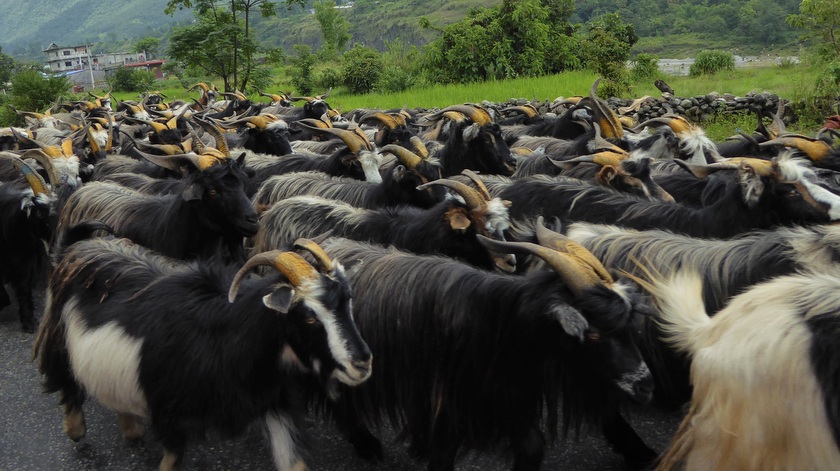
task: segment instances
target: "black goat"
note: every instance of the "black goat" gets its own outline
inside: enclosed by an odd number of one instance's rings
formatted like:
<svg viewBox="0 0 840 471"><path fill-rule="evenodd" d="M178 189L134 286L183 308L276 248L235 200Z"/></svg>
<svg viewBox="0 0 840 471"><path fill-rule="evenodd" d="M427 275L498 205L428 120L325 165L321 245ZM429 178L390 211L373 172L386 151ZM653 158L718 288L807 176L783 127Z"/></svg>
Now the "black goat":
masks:
<svg viewBox="0 0 840 471"><path fill-rule="evenodd" d="M424 186L438 186L450 188L462 197L465 203L451 197L429 209L401 206L368 210L356 208L344 203L311 196L302 196L281 200L261 215L259 231L255 237L253 250L257 252L288 247L295 239L315 237L329 231L334 236L391 246L415 253L445 255L488 270L497 269L510 272L515 269L515 259L509 255L490 252L475 239L477 234L504 241L504 232L510 227L506 203L497 198L487 199L477 191L462 183L450 180L437 180Z"/></svg>
<svg viewBox="0 0 840 471"><path fill-rule="evenodd" d="M392 153L397 156L398 164L382 170L382 182L378 183L330 176L320 172L291 173L271 177L262 184L254 198L254 202L259 211L263 210L281 199L299 195L313 195L342 201L356 207L372 209L386 206L409 205L427 209L444 199L444 189L437 187L430 187L420 190L418 186L440 178L441 170L437 161L422 158L402 147L394 145L388 145L381 149L381 154Z"/></svg>
<svg viewBox="0 0 840 471"><path fill-rule="evenodd" d="M244 191L247 177L243 165L244 154L236 160L205 155L172 156L161 163L171 165L173 170L183 166L194 169L185 176L182 191L176 194L160 195L147 195L110 183L92 182L69 196L59 213L59 230L86 220L97 219L109 224L120 234L171 257L184 258L206 257L217 255L235 261L244 260L243 237L253 236L258 230L258 217Z"/></svg>
<svg viewBox="0 0 840 471"><path fill-rule="evenodd" d="M637 295L621 283L598 279L593 266L572 261L568 254L532 244L502 243L483 239L491 251L526 251L548 259L554 269L514 277L485 272L447 258L415 255L344 239L329 239L322 244L327 253L344 261L355 292L354 317L377 359L377 375L368 383L342 397L338 406L344 421L339 423L361 456L381 455L381 444L353 415L362 414L369 423L378 423L384 413L396 425L402 427L413 454L430 460L429 470L452 470L459 451L494 449L501 443L508 443L515 457L514 470L538 469L543 458L544 438L539 423L546 417L549 431L556 432L558 406L561 390L567 427L589 420L603 425L609 442L634 465L653 460L657 454L645 446L617 411L622 392L643 401L650 397L652 380L632 338L640 307Z"/></svg>
<svg viewBox="0 0 840 471"><path fill-rule="evenodd" d="M139 419L146 417L166 450L159 469L166 471L179 469L188 437L214 432L227 436L240 435L250 424L262 422L267 431L276 467L282 471L305 469L299 449L301 405L299 376L312 375L332 394L339 382L353 386L365 381L371 374L371 354L351 318L351 291L341 266L321 257L320 272L296 253L275 251L252 258L239 271L213 262L179 262L122 239L92 239L57 247L58 262L49 285L50 302L34 346L47 393L59 392L65 414L63 431L76 442L86 434L83 405L88 393L116 412L122 434L129 439L141 437L144 431ZM250 270L261 265L274 266L280 273L256 279L243 280Z"/></svg>
<svg viewBox="0 0 840 471"><path fill-rule="evenodd" d="M34 313L33 290L39 281L45 280L49 264L45 244L50 239L50 197L45 182L27 165L20 160L18 166L29 181L31 188L21 189L14 183L0 183L0 309L12 303L4 286L5 282L12 286L18 305L20 324L24 332L34 332L37 323Z"/></svg>

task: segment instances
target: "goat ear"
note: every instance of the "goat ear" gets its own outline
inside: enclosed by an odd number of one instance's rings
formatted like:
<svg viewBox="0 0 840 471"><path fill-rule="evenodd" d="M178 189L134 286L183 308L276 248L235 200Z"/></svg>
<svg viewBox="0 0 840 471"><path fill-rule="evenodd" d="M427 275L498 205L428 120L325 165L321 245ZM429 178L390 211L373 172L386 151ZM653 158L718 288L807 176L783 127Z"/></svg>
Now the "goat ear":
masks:
<svg viewBox="0 0 840 471"><path fill-rule="evenodd" d="M405 176L406 168L402 165L396 165L393 170L393 174L394 178L398 181L403 179Z"/></svg>
<svg viewBox="0 0 840 471"><path fill-rule="evenodd" d="M616 168L610 165L606 165L596 174L596 179L599 183L603 185L607 185L616 177L617 173Z"/></svg>
<svg viewBox="0 0 840 471"><path fill-rule="evenodd" d="M348 167L352 165L355 160L357 160L357 156L353 154L347 154L343 156L340 158L342 164Z"/></svg>
<svg viewBox="0 0 840 471"><path fill-rule="evenodd" d="M559 322L561 326L566 333L582 342L584 339L584 335L589 326L588 322L578 310L566 304L557 304L552 308L551 313Z"/></svg>
<svg viewBox="0 0 840 471"><path fill-rule="evenodd" d="M241 167L244 167L245 161L245 157L246 153L244 152L240 154L240 155L236 160L236 164Z"/></svg>
<svg viewBox="0 0 840 471"><path fill-rule="evenodd" d="M289 312L294 294L294 290L289 284L277 284L272 292L263 297L263 303L266 307L284 314Z"/></svg>
<svg viewBox="0 0 840 471"><path fill-rule="evenodd" d="M192 183L184 189L182 193L182 197L185 201L189 201L200 200L203 195L203 190L202 186L196 183Z"/></svg>
<svg viewBox="0 0 840 471"><path fill-rule="evenodd" d="M464 141L469 142L475 139L480 134L481 126L475 123L465 127L463 131L463 137Z"/></svg>
<svg viewBox="0 0 840 471"><path fill-rule="evenodd" d="M468 216L465 211L461 208L456 208L447 212L445 216L449 223L452 229L458 232L464 232L470 226L471 222Z"/></svg>

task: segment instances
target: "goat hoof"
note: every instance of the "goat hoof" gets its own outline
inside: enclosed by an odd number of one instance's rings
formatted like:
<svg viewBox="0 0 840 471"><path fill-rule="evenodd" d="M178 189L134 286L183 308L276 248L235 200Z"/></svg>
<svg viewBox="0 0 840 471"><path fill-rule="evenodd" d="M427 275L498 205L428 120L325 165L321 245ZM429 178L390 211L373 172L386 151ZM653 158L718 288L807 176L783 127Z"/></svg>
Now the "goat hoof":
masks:
<svg viewBox="0 0 840 471"><path fill-rule="evenodd" d="M34 333L37 326L37 321L33 318L29 318L31 319L21 320L21 330L25 333Z"/></svg>
<svg viewBox="0 0 840 471"><path fill-rule="evenodd" d="M123 437L127 440L136 440L141 439L144 435L145 430L143 425L137 417L127 414L117 413L117 421Z"/></svg>

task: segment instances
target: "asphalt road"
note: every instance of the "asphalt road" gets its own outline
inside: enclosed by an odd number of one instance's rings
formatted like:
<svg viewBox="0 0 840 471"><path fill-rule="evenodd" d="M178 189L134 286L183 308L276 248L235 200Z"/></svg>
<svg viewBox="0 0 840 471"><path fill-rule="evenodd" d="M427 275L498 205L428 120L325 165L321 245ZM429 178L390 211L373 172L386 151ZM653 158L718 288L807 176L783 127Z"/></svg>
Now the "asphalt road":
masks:
<svg viewBox="0 0 840 471"><path fill-rule="evenodd" d="M0 437L0 471L115 471L156 469L162 456L162 447L149 434L141 441L132 443L124 440L120 434L113 414L91 398L86 404L87 436L77 444L64 435L61 429L62 415L57 396L42 394L38 369L31 360L31 351L34 335L21 332L17 316L17 304L0 310ZM385 460L372 464L355 457L352 447L341 438L334 427L312 416L309 426L313 446L311 457L307 462L311 471L422 471L426 465L413 460L391 430L380 431L385 449ZM234 441L208 440L188 443L183 471L274 470L270 453L262 437L256 432ZM585 471L625 470L621 457L613 452L598 433L585 433L577 440L571 438L553 443L547 452L544 470ZM681 417L648 409L634 408L628 412L628 420L647 443L656 450L662 451L676 428ZM456 469L463 471L502 471L510 468L510 461L500 454L470 454L459 460ZM44 307L42 292L35 311L40 313Z"/></svg>

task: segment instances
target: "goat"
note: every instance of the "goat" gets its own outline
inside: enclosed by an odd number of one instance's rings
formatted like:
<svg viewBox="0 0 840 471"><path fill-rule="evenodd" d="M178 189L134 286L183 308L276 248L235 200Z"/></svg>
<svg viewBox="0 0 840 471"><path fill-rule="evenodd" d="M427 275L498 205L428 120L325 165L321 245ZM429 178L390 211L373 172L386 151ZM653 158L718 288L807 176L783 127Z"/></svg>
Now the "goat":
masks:
<svg viewBox="0 0 840 471"><path fill-rule="evenodd" d="M668 450L658 463L657 470L682 470L731 469L750 471L807 469L824 470L840 468L840 410L837 406L840 395L837 379L840 374L840 350L836 341L840 322L837 311L840 272L835 268L826 272L806 272L776 278L758 285L734 297L723 310L710 318L704 307L701 276L689 269L667 277L649 272L640 283L651 293L660 311L659 318L667 342L692 358L691 379L694 389L690 407Z"/></svg>
<svg viewBox="0 0 840 471"><path fill-rule="evenodd" d="M379 172L381 157L368 142L353 131L331 128L318 130L339 136L345 143L347 147L337 151L329 156L325 156L313 154L293 154L279 157L251 154L246 157L246 165L254 171L255 175L250 178L246 190L249 195L254 195L265 180L275 175L294 172L319 171L335 176L347 176L361 180L376 182L381 182L382 178Z"/></svg>
<svg viewBox="0 0 840 471"><path fill-rule="evenodd" d="M441 172L439 164L436 160L423 158L402 147L391 144L380 149L382 156L391 153L397 156L398 164L382 171L382 182L376 183L345 178L334 177L318 172L292 173L271 177L262 184L253 199L258 209L267 208L279 200L297 195L313 195L342 201L356 207L371 209L387 206L406 205L428 208L443 200L444 194L442 188L434 187L418 190L418 186L440 178Z"/></svg>
<svg viewBox="0 0 840 471"><path fill-rule="evenodd" d="M343 429L361 456L381 455L381 444L353 415L360 414L369 422L379 423L383 413L402 429L414 455L430 460L429 470L451 470L461 450L494 448L507 440L515 456L514 469L538 469L543 458L544 437L539 425L544 417L552 434L556 428L559 395L562 389L566 431L572 423L578 428L585 419L601 424L614 448L635 466L654 459L656 454L645 446L617 411L622 392L645 402L650 395L651 377L633 341L632 332L642 305L629 287L608 277L601 281L590 264L572 261L571 255L533 244L517 244L492 241L478 236L495 252L528 252L547 259L554 269L531 273L523 278L488 273L444 257L415 255L345 239L327 239L322 245L327 253L344 261L357 298L353 315L378 361L377 374L371 381L342 397L338 408L346 414Z"/></svg>
<svg viewBox="0 0 840 471"><path fill-rule="evenodd" d="M484 174L494 174L511 175L515 170L516 161L511 154L510 149L501 136L501 129L498 124L493 123L489 114L485 109L474 106L454 105L443 109L426 117L426 123L432 123L441 118L446 114L453 111L461 113L470 118L452 122L449 136L442 148L432 155L441 162L443 178L461 173L465 168Z"/></svg>
<svg viewBox="0 0 840 471"><path fill-rule="evenodd" d="M492 195L512 201L511 214L512 220L542 215L548 218L557 217L564 221L581 221L616 225L638 229L662 229L697 237L726 238L753 229L767 228L790 222L826 222L829 218L816 207L807 213L801 213L801 194L791 203L791 195L760 191L763 187L763 178L789 179L796 171L774 170L767 178L760 175L764 169L745 168L741 182L727 180L721 190L723 194L711 204L700 208L641 198L619 193L611 189L561 177L554 178L538 175L511 181L500 177L484 179ZM795 166L795 162L787 165Z"/></svg>
<svg viewBox="0 0 840 471"><path fill-rule="evenodd" d="M140 418L148 418L165 451L160 470L179 469L188 437L213 431L228 436L239 435L251 424L261 420L267 429L276 468L283 471L306 469L299 451L301 405L297 396L302 376L316 376L330 395L340 382L354 387L370 377L372 357L351 318L351 291L341 265L321 256L318 270L296 253L275 251L257 255L236 272L215 262L178 262L123 239L91 239L57 247L58 262L49 284L47 309L34 346L47 393L59 392L64 411L64 432L76 442L86 435L83 405L88 393L116 413L122 433L128 440L144 435ZM263 265L272 266L281 273L258 279L244 280L249 271ZM311 241L299 241L305 247L312 247Z"/></svg>
<svg viewBox="0 0 840 471"><path fill-rule="evenodd" d="M58 230L91 219L99 219L113 227L120 234L168 256L179 258L207 257L218 254L235 261L244 260L243 237L253 236L258 230L258 217L245 194L246 174L243 168L244 154L235 160L212 154L186 154L158 160L175 171L183 166L192 169L185 177L180 193L163 195L147 195L111 183L93 182L74 192L59 211Z"/></svg>
<svg viewBox="0 0 840 471"><path fill-rule="evenodd" d="M311 196L302 196L281 200L261 215L260 229L254 239L253 251L259 252L287 246L299 237L314 237L329 231L334 236L392 246L412 253L445 255L491 271L495 267L502 271L515 271L515 259L509 255L490 252L475 239L477 234L496 239L504 240L503 232L509 228L508 212L504 202L497 198L492 199L462 183L450 180L440 179L422 186L440 186L450 188L463 198L464 202L450 198L428 209L405 206L383 208L376 210L357 209L345 203Z"/></svg>
<svg viewBox="0 0 840 471"><path fill-rule="evenodd" d="M21 189L16 183L0 183L0 309L12 303L3 283L9 283L13 288L18 305L19 320L23 331L29 333L34 332L37 322L34 313L33 289L41 279L45 279L49 264L45 244L50 239L50 194L46 184L36 172L19 158L14 164L29 182L29 188Z"/></svg>

